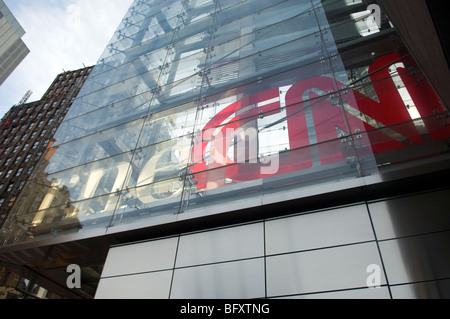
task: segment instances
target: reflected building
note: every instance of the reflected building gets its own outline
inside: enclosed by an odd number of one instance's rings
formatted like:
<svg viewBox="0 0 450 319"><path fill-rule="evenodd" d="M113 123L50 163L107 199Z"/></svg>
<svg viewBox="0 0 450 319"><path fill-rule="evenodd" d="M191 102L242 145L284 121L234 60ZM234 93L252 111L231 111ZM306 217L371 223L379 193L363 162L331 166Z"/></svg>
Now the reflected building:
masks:
<svg viewBox="0 0 450 319"><path fill-rule="evenodd" d="M449 167L449 136L448 99L439 79L428 74L445 56L441 47L425 58L398 27L397 12L383 1L311 0L164 0L135 0L59 128L44 160L24 188L30 196L19 201L2 229L0 258L14 265L31 265L46 280L65 286L67 265L76 264L82 268L82 289L60 289L59 294L72 298L315 298L327 297L400 298L406 296L422 298L448 296L448 224L445 205ZM424 2L429 38L440 41L427 6ZM423 252L413 248L419 243L424 246Z"/></svg>
<svg viewBox="0 0 450 319"><path fill-rule="evenodd" d="M0 149L0 229L15 205L32 205L36 197L45 197L50 186L45 178L41 178L41 189L34 189L30 192L25 187L26 182L31 178L34 170L41 171L40 166L45 165L52 157L51 149L54 142L53 136L61 123L91 71L91 67L65 72L57 76L47 91L40 100L29 103L20 103L14 106L6 113L1 122ZM43 296L42 290L27 279L26 282L30 284L25 285L25 278L20 276L19 274L12 272L8 277L21 279L22 288L18 290L8 286L8 282L15 282L5 278L6 286L6 296L30 296L30 290L42 291L38 295ZM62 192L58 196L60 201L69 200L69 195ZM38 228L29 228L29 234L37 235L42 230ZM24 221L20 226L29 227ZM0 292L3 285L0 280Z"/></svg>
<svg viewBox="0 0 450 319"><path fill-rule="evenodd" d="M22 39L25 33L25 32L4 2L3 0L0 0L0 86L26 57L30 51L25 44Z"/></svg>
<svg viewBox="0 0 450 319"><path fill-rule="evenodd" d="M93 67L89 67L74 71L65 72L57 76L55 80L40 100L29 103L21 103L12 107L3 117L1 123L0 150L0 226L2 226L5 220L22 191L26 183L31 177L32 173L35 168L40 171L39 165L43 165L52 157L52 152L46 149L51 149L54 142L53 136L61 123L91 71ZM21 200L23 204L28 205L26 199L34 197L26 193ZM46 184L43 179L42 184Z"/></svg>

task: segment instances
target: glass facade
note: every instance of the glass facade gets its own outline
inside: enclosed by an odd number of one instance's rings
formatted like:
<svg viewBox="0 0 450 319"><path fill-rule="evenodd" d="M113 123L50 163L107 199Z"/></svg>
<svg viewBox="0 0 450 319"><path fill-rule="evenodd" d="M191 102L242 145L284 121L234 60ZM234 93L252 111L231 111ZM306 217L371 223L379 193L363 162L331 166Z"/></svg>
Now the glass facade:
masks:
<svg viewBox="0 0 450 319"><path fill-rule="evenodd" d="M30 51L22 40L21 38L24 36L25 32L4 2L3 0L0 0L0 85L2 84L30 52Z"/></svg>
<svg viewBox="0 0 450 319"><path fill-rule="evenodd" d="M447 150L450 134L450 128L444 125L446 111L386 16L368 11L369 2L360 0L135 0L56 134L54 143L26 186L25 194L17 204L0 237L0 244L11 245L66 233L77 233L93 230L108 230L164 215L188 214L193 210L290 190L376 175L386 167L438 154ZM189 280L187 271L178 278ZM164 280L150 276L147 280Z"/></svg>

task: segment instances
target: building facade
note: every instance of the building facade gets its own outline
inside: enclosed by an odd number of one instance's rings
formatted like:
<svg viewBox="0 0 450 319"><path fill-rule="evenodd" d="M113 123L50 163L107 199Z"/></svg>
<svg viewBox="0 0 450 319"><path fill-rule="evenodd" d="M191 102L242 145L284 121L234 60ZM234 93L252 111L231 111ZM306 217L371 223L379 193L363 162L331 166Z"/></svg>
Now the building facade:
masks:
<svg viewBox="0 0 450 319"><path fill-rule="evenodd" d="M13 265L27 265L44 281L59 282L67 297L100 298L361 298L446 297L450 286L449 221L446 208L450 129L447 104L437 88L431 84L422 63L386 13L386 6L375 1L319 0L135 0L56 133L54 143L23 191L35 196L22 196L2 229L0 258ZM65 289L68 265L78 265L81 270L81 289Z"/></svg>
<svg viewBox="0 0 450 319"><path fill-rule="evenodd" d="M40 160L45 161L47 157L43 157L47 149L51 147L54 142L53 136L61 123L91 71L93 67L89 67L74 71L65 72L57 76L55 80L39 101L28 103L23 103L13 106L3 118L1 122L0 151L0 228L2 227L14 205L21 195L26 183L30 178L34 169L38 166ZM20 275L4 268L1 273L6 275L0 280L0 288L4 282L9 295L19 295L24 292L18 292L15 286L11 288L11 282L24 283ZM22 196L28 197L33 195L25 192ZM10 280L14 277L18 280Z"/></svg>
<svg viewBox="0 0 450 319"><path fill-rule="evenodd" d="M25 32L6 5L3 0L0 0L0 85L1 85L30 52L26 45L21 39L25 33Z"/></svg>
<svg viewBox="0 0 450 319"><path fill-rule="evenodd" d="M1 227L15 201L20 194L26 182L47 148L52 146L54 135L91 71L92 67L75 71L65 72L57 77L48 90L39 101L15 105L1 120L0 157L1 168L0 173L0 227Z"/></svg>

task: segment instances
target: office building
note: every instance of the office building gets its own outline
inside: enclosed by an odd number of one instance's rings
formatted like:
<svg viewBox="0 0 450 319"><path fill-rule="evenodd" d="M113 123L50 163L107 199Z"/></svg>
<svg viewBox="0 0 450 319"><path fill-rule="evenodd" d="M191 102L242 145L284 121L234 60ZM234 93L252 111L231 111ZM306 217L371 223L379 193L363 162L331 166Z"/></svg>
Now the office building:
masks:
<svg viewBox="0 0 450 319"><path fill-rule="evenodd" d="M0 0L0 86L16 68L26 57L30 51L22 40L25 32L6 5L3 0Z"/></svg>
<svg viewBox="0 0 450 319"><path fill-rule="evenodd" d="M25 187L23 192L1 231L0 259L12 265L25 267L38 277L42 286L51 285L67 298L160 298L164 299L217 298L448 298L450 283L450 224L445 203L448 196L450 120L448 114L449 99L444 80L449 77L444 45L432 11L425 1L418 1L407 10L395 11L406 3L398 0L393 8L389 1L337 0L135 0L55 135L55 141ZM67 281L71 267L80 266L81 288L72 287ZM410 27L410 18L421 19L421 29L412 35Z"/></svg>

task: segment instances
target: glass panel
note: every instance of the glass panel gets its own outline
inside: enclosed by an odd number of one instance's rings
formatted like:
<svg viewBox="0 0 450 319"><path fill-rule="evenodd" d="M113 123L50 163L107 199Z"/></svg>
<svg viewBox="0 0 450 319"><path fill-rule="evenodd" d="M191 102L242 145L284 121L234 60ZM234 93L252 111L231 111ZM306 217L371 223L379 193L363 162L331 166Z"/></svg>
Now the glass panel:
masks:
<svg viewBox="0 0 450 319"><path fill-rule="evenodd" d="M355 154L350 150L342 151L342 142L338 140L295 149L270 156L264 158L264 162L260 160L256 164L243 162L230 164L225 166L221 165L211 169L205 169L204 165L198 167L196 172L187 176L185 185L184 210L195 209L209 205L214 205L227 202L231 200L265 194L271 194L280 191L313 185L320 182L341 180L349 178L359 177L358 167L354 162Z"/></svg>
<svg viewBox="0 0 450 319"><path fill-rule="evenodd" d="M183 137L189 140L192 138L197 114L197 107L195 103L191 102L181 106L162 111L158 110L156 107L151 109L152 112L146 120L139 141L138 149L162 142L174 139L179 139Z"/></svg>
<svg viewBox="0 0 450 319"><path fill-rule="evenodd" d="M433 118L425 118L407 122L387 127L383 127L362 134L358 133L354 135L358 146L357 150L361 157L365 153L372 153L375 158L378 167L383 168L383 166L392 166L404 162L420 158L432 157L446 152L449 139L448 137L442 138L447 134L446 129L439 125L440 123ZM425 128L417 130L418 125L425 121L432 130L428 131ZM433 135L437 137L435 141L430 141ZM436 130L433 131L432 124Z"/></svg>
<svg viewBox="0 0 450 319"><path fill-rule="evenodd" d="M131 188L159 182L179 177L185 174L186 170L186 165L188 161L190 153L190 139L184 137L180 137L135 150L128 179L125 187Z"/></svg>
<svg viewBox="0 0 450 319"><path fill-rule="evenodd" d="M78 96L79 97L88 95L94 92L138 75L142 75L143 73L158 69L166 59L168 51L167 47L154 51L150 53L137 58L137 59L105 72L98 74L91 75L89 79Z"/></svg>
<svg viewBox="0 0 450 319"><path fill-rule="evenodd" d="M216 11L215 21L215 25L222 25L241 18L247 16L251 16L256 13L257 14L266 9L271 10L275 13L278 13L279 10L277 4L285 1L278 0L251 0L247 1L242 1L237 4L226 9L221 11ZM294 1L290 1L286 1L291 3Z"/></svg>
<svg viewBox="0 0 450 319"><path fill-rule="evenodd" d="M79 113L78 115L92 111L99 107L106 106L115 102L116 101L124 100L151 90L159 86L158 80L160 77L161 69L157 68L157 69L150 70L141 76L133 76L123 81L113 83L113 84L99 91L81 97L76 101L79 105L77 109Z"/></svg>
<svg viewBox="0 0 450 319"><path fill-rule="evenodd" d="M182 191L183 180L179 178L175 178L138 187L129 189L125 189L119 193L120 197L119 203L113 221L112 226L140 221L162 215L179 214Z"/></svg>
<svg viewBox="0 0 450 319"><path fill-rule="evenodd" d="M151 99L154 93L146 92L125 100L116 102L106 106L100 107L96 107L95 111L90 112L86 114L63 122L55 135L55 146L89 135L130 122L134 121L139 118L147 115L148 111L152 104Z"/></svg>
<svg viewBox="0 0 450 319"><path fill-rule="evenodd" d="M80 166L74 168L49 175L39 177L29 182L33 184L36 189L42 188L43 189L47 188L49 194L57 189L59 193L63 192L67 194L69 200L73 202L93 197L115 192L122 189L127 176L130 164L131 153L126 153ZM55 199L45 205L48 207L56 202Z"/></svg>
<svg viewBox="0 0 450 319"><path fill-rule="evenodd" d="M136 147L139 135L140 135L144 121L140 119L135 121L119 126L76 140L60 145L48 149L46 157L49 160L45 169L42 168L35 173L37 174L50 174L77 166L86 164L131 151Z"/></svg>
<svg viewBox="0 0 450 319"><path fill-rule="evenodd" d="M22 230L11 228L10 236L18 236L17 240L31 239L35 237L43 238L47 237L50 238L63 233L68 233L81 232L100 229L105 229L110 226L114 210L117 204L117 197L112 194L97 197L77 202L71 202L63 193L55 192L48 192L45 196L43 201L39 209L33 208L29 208L30 212L22 214L16 214L16 218L15 222ZM52 200L64 202L61 198L66 200L65 204L48 208L44 205Z"/></svg>

